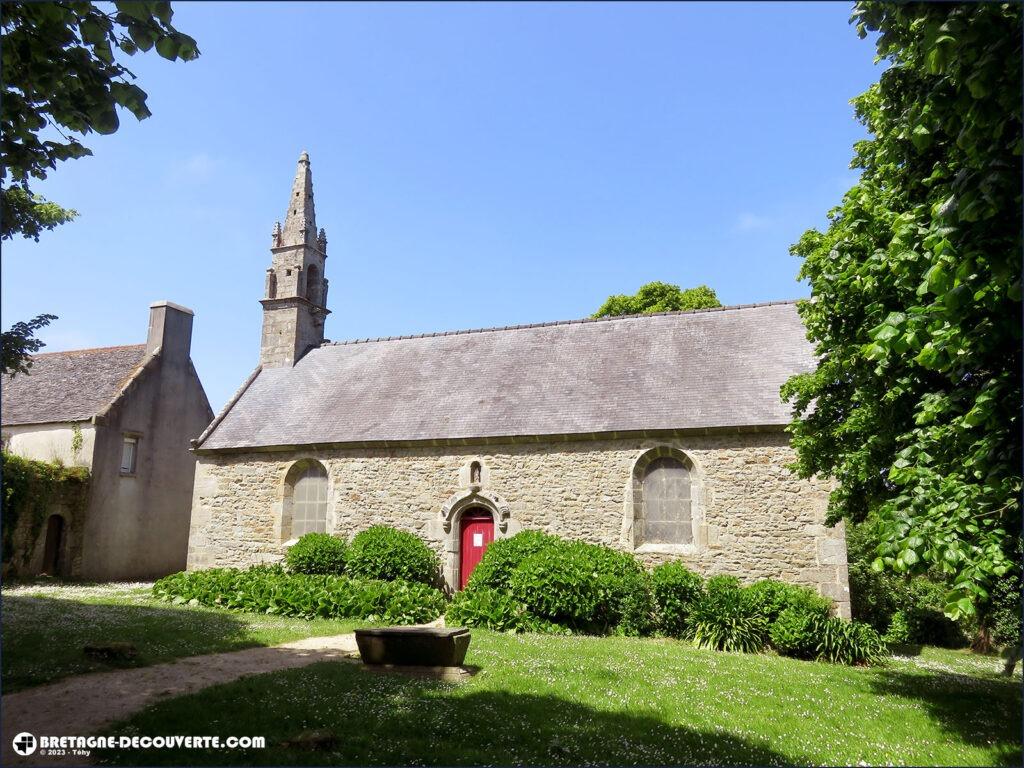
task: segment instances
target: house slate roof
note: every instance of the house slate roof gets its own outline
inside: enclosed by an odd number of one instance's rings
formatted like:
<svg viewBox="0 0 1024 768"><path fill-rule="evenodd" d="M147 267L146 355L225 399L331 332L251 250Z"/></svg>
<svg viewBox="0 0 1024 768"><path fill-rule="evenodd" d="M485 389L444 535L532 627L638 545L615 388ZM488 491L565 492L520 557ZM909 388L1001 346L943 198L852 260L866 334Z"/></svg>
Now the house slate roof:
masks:
<svg viewBox="0 0 1024 768"><path fill-rule="evenodd" d="M197 444L202 451L319 444L398 442L736 427L780 427L790 422L790 408L779 399L779 387L793 374L814 369L815 359L793 301L695 311L565 322L325 344L308 352L293 367L259 369Z"/></svg>
<svg viewBox="0 0 1024 768"><path fill-rule="evenodd" d="M146 345L140 344L39 354L35 356L28 373L0 379L0 424L9 425L80 421L89 419L114 400L124 385L144 361Z"/></svg>

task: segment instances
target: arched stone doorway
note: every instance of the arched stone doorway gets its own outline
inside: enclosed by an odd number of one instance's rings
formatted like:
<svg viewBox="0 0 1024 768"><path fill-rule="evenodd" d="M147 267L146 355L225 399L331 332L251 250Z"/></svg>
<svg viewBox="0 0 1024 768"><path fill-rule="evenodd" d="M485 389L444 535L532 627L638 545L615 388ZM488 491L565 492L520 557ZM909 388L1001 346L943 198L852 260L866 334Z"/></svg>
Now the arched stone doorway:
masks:
<svg viewBox="0 0 1024 768"><path fill-rule="evenodd" d="M457 591L462 585L462 555L463 517L475 514L484 514L489 517L490 527L490 541L502 538L510 533L510 505L497 494L474 487L470 489L458 492L448 499L440 510L438 535L444 541L443 564L443 576L448 589ZM476 529L475 533L486 533L482 529Z"/></svg>
<svg viewBox="0 0 1024 768"><path fill-rule="evenodd" d="M459 523L460 533L459 540L460 544L458 557L459 567L458 583L459 589L464 589L473 570L480 561L487 548L494 539L494 518L490 511L482 507L474 507L465 510L461 515Z"/></svg>
<svg viewBox="0 0 1024 768"><path fill-rule="evenodd" d="M62 557L62 552L64 548L64 519L59 515L52 515L48 518L44 546L44 555L41 573L46 575L55 576L61 575Z"/></svg>

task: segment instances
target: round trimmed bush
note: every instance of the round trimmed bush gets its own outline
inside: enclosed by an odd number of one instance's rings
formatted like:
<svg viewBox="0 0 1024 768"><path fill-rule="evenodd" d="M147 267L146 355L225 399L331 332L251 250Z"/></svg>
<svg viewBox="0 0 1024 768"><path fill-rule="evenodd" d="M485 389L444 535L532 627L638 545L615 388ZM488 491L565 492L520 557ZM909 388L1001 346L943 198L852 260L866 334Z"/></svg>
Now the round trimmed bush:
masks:
<svg viewBox="0 0 1024 768"><path fill-rule="evenodd" d="M663 634L673 637L680 638L685 635L689 617L694 607L704 594L703 579L680 562L674 561L659 565L654 568L651 575L653 592L658 610L658 627Z"/></svg>
<svg viewBox="0 0 1024 768"><path fill-rule="evenodd" d="M512 572L509 578L509 588L513 597L524 604L533 615L574 628L592 628L601 596L601 591L595 578L591 562L580 554L579 549L568 544L546 547L524 559Z"/></svg>
<svg viewBox="0 0 1024 768"><path fill-rule="evenodd" d="M297 542L288 549L285 560L288 570L294 573L318 575L339 575L345 571L347 544L341 539L325 533L307 533L300 537Z"/></svg>
<svg viewBox="0 0 1024 768"><path fill-rule="evenodd" d="M349 547L347 558L347 572L351 577L365 579L375 579L387 581L401 580L432 585L437 583L439 571L438 560L434 552L414 534L384 525L377 525L362 531L354 537Z"/></svg>
<svg viewBox="0 0 1024 768"><path fill-rule="evenodd" d="M534 530L523 530L511 537L492 542L487 548L482 558L473 571L467 585L467 589L488 588L499 590L509 590L512 572L527 558L546 548L564 545L564 541L555 536Z"/></svg>
<svg viewBox="0 0 1024 768"><path fill-rule="evenodd" d="M612 631L629 635L648 634L653 627L655 607L649 576L632 555L606 547L539 534L530 537L518 545L516 553L532 548L536 550L507 571L507 591L535 617L577 631L600 634ZM511 562L511 558L503 555L500 565L504 570ZM470 582L471 589L476 586L475 573ZM502 572L496 568L491 574Z"/></svg>

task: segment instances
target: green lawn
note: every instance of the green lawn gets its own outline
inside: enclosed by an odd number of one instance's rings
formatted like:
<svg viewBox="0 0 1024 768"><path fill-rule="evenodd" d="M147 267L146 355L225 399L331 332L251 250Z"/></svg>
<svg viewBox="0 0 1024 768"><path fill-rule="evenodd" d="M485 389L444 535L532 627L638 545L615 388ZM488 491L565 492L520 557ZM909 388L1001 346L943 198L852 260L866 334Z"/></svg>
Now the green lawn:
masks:
<svg viewBox="0 0 1024 768"><path fill-rule="evenodd" d="M38 583L4 587L0 597L2 604L2 677L4 694L71 675L123 666L145 666L181 657L265 645L274 645L305 637L346 633L365 622L321 620L311 621L254 614L243 614L199 607L176 606L153 599L150 584L107 584L97 585ZM108 663L89 658L83 651L84 646L125 641L134 645L139 654L131 661Z"/></svg>
<svg viewBox="0 0 1024 768"><path fill-rule="evenodd" d="M1012 681L998 676L1000 659L927 648L920 656L893 660L881 668L851 668L763 655L750 656L697 650L682 642L648 639L511 636L475 630L467 662L480 672L464 683L446 683L368 672L355 663L333 662L243 680L158 705L113 728L110 733L139 735L188 734L266 736L268 749L244 751L129 751L98 757L124 764L585 764L858 764L967 765L1020 764L1021 691L1019 674ZM333 745L318 749L281 746L310 729L326 729L337 737Z"/></svg>

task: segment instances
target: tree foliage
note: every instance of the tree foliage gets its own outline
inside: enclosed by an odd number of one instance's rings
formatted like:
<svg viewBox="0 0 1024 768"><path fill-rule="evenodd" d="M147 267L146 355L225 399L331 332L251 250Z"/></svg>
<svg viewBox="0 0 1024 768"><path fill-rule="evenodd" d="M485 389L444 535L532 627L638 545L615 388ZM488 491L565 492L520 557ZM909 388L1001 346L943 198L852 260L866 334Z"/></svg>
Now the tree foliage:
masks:
<svg viewBox="0 0 1024 768"><path fill-rule="evenodd" d="M45 343L34 337L36 331L48 325L53 320L57 319L55 315L44 314L38 316L27 322L16 322L10 330L0 334L0 374L28 373L32 364L31 355L43 347Z"/></svg>
<svg viewBox="0 0 1024 768"><path fill-rule="evenodd" d="M128 56L154 48L161 57L188 61L200 55L195 40L172 27L173 13L169 2L115 2L109 13L90 2L6 2L0 5L2 88L0 114L0 239L9 240L17 235L38 240L41 233L74 219L78 214L32 192L31 179L45 179L58 162L93 154L72 134L113 133L119 128L117 106L129 110L139 121L150 116L146 93L131 81L136 77L115 58L115 49ZM18 322L2 336L2 373L28 372L30 354L44 346L32 333L57 318L52 315L41 315L28 322Z"/></svg>
<svg viewBox="0 0 1024 768"><path fill-rule="evenodd" d="M147 94L131 81L136 77L115 58L115 49L129 56L155 48L159 55L170 60L191 60L200 55L195 40L173 28L170 2L115 2L109 13L91 2L2 3L0 21L4 42L2 49L3 96L0 105L0 186L2 190L2 239L20 235L38 240L40 232L72 219L77 214L31 193L30 179L43 179L59 162L92 154L76 137L65 134L114 133L120 125L116 107L122 107L141 120L151 115L146 103Z"/></svg>
<svg viewBox="0 0 1024 768"><path fill-rule="evenodd" d="M719 307L721 305L713 289L703 285L683 290L680 286L661 282L652 282L642 286L635 295L614 295L609 297L593 316L598 317L632 315L684 310L690 310Z"/></svg>
<svg viewBox="0 0 1024 768"><path fill-rule="evenodd" d="M861 37L876 31L878 57L890 64L877 83L853 101L857 116L872 136L856 144L852 166L863 171L860 180L830 213L827 231L808 230L791 250L803 259L800 277L809 280L813 297L798 306L820 360L816 371L790 379L782 392L794 405L793 435L800 475L832 475L838 482L830 500L830 520L877 518L878 550L874 566L911 574L938 567L951 585L945 611L957 618L985 605L992 582L1019 568L1013 553L1020 526L1021 278L1021 6L1013 4L900 4L859 2L852 18Z"/></svg>

